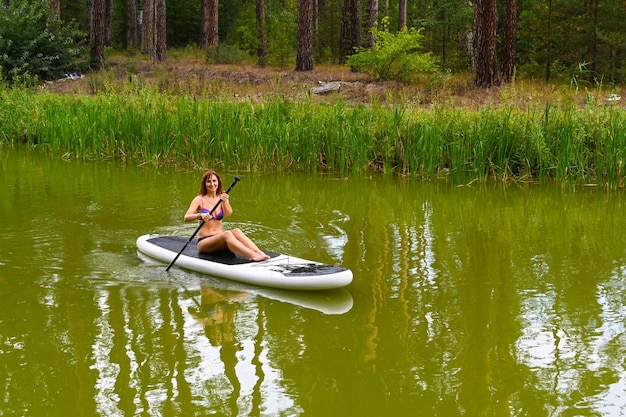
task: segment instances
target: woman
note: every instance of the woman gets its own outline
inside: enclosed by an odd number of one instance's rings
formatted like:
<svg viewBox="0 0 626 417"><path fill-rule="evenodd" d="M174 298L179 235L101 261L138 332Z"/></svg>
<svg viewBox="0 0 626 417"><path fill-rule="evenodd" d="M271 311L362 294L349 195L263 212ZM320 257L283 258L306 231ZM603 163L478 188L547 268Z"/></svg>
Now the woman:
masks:
<svg viewBox="0 0 626 417"><path fill-rule="evenodd" d="M252 261L262 261L270 257L259 249L239 228L228 231L222 230L222 218L232 215L233 210L229 202L229 195L225 193L221 178L215 171L208 171L203 174L198 196L193 199L184 217L184 222L190 222L196 220L205 221L198 234L198 251L208 253L227 249ZM209 211L220 202L212 215Z"/></svg>

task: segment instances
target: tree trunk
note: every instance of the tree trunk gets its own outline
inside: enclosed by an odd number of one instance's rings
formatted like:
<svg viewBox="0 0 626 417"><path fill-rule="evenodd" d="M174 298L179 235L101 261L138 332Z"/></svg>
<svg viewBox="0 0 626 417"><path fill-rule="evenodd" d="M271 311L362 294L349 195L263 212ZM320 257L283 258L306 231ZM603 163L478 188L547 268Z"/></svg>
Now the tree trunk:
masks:
<svg viewBox="0 0 626 417"><path fill-rule="evenodd" d="M511 82L513 79L515 70L516 52L516 40L517 18L517 0L506 0L504 8L503 36L502 55L502 78L504 82Z"/></svg>
<svg viewBox="0 0 626 417"><path fill-rule="evenodd" d="M361 25L360 4L360 0L351 0L351 24L354 43L354 47L361 47Z"/></svg>
<svg viewBox="0 0 626 417"><path fill-rule="evenodd" d="M91 18L90 35L90 44L91 42L90 54L91 68L95 70L101 69L103 64L104 58L105 34L105 0L92 0L90 14Z"/></svg>
<svg viewBox="0 0 626 417"><path fill-rule="evenodd" d="M496 0L477 0L475 4L474 23L475 30L474 45L474 52L476 63L476 77L475 82L476 86L481 87L488 88L498 84L497 67L496 42L497 16Z"/></svg>
<svg viewBox="0 0 626 417"><path fill-rule="evenodd" d="M166 52L167 48L166 37L166 0L156 0L155 7L155 49L154 60L158 63L163 63L167 61Z"/></svg>
<svg viewBox="0 0 626 417"><path fill-rule="evenodd" d="M312 27L312 0L299 0L298 13L297 46L297 51L295 71L312 71L313 69Z"/></svg>
<svg viewBox="0 0 626 417"><path fill-rule="evenodd" d="M209 22L208 18L209 0L201 0L200 21L200 29L199 40L198 45L201 50L206 51L208 47L208 42Z"/></svg>
<svg viewBox="0 0 626 417"><path fill-rule="evenodd" d="M133 50L137 48L137 23L136 4L136 0L126 0L126 9L127 31L126 36L127 46L126 44L127 50Z"/></svg>
<svg viewBox="0 0 626 417"><path fill-rule="evenodd" d="M340 63L345 63L347 57L353 54L355 47L360 46L360 23L359 0L343 0L341 29L340 40L340 53L341 51Z"/></svg>
<svg viewBox="0 0 626 417"><path fill-rule="evenodd" d="M142 19L142 25L141 48L142 52L147 55L152 56L154 51L154 0L144 0L143 6Z"/></svg>
<svg viewBox="0 0 626 417"><path fill-rule="evenodd" d="M375 43L375 37L373 33L372 34L372 29L378 29L378 10L379 4L378 0L368 0L366 12L367 13L366 20L366 31L364 43L363 47L372 48Z"/></svg>
<svg viewBox="0 0 626 417"><path fill-rule="evenodd" d="M398 3L398 31L400 31L404 28L406 27L407 15L407 0L399 0Z"/></svg>
<svg viewBox="0 0 626 417"><path fill-rule="evenodd" d="M264 68L267 64L267 57L268 53L267 46L267 37L265 21L265 4L264 0L256 0L256 16L257 38L258 45L257 50L257 65Z"/></svg>
<svg viewBox="0 0 626 417"><path fill-rule="evenodd" d="M218 62L219 58L219 23L218 0L208 0L208 26L207 49L207 62L212 63Z"/></svg>

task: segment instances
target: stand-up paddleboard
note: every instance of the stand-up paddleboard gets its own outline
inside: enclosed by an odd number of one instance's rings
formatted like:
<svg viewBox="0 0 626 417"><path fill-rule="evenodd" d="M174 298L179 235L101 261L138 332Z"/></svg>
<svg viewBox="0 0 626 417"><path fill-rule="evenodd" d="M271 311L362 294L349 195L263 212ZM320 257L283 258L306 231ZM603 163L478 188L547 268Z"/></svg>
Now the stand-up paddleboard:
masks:
<svg viewBox="0 0 626 417"><path fill-rule="evenodd" d="M353 275L351 270L343 267L330 265L277 253L266 252L271 258L264 261L256 262L249 261L233 254L229 251L207 254L199 253L197 247L197 239L189 242L176 261L176 265L183 268L236 281L267 287L294 290L324 290L344 287L352 282ZM165 262L171 262L187 242L186 237L148 234L139 237L136 243L139 251L155 259Z"/></svg>

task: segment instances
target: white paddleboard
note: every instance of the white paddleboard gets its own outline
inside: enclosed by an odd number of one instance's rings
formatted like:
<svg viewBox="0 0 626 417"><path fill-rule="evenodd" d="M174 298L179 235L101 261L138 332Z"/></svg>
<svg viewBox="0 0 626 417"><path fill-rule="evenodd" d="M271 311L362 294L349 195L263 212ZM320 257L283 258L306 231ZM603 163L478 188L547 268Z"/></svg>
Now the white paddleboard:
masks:
<svg viewBox="0 0 626 417"><path fill-rule="evenodd" d="M340 266L334 266L318 262L276 253L266 252L272 258L259 262L252 262L237 256L228 251L212 254L199 253L197 247L197 239L192 239L176 261L174 265L186 269L232 280L267 287L294 290L326 290L344 287L352 283L353 275L351 270ZM148 234L139 237L136 243L139 251L152 258L165 262L170 263L184 246L188 239L184 237L152 234Z"/></svg>

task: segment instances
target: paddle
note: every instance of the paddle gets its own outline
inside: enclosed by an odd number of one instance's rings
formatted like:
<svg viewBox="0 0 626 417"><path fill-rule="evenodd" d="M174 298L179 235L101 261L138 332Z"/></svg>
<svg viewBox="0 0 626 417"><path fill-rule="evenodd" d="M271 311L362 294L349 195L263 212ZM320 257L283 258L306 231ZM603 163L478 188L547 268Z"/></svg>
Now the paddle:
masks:
<svg viewBox="0 0 626 417"><path fill-rule="evenodd" d="M201 220L199 225L174 258L168 266L165 271L168 272L169 270L187 246L199 231L206 221ZM227 195L231 190L237 183L241 179L238 177L236 175L234 180L226 191ZM218 200L214 207L210 210L209 214L212 215L217 208L221 202L221 200Z"/></svg>

